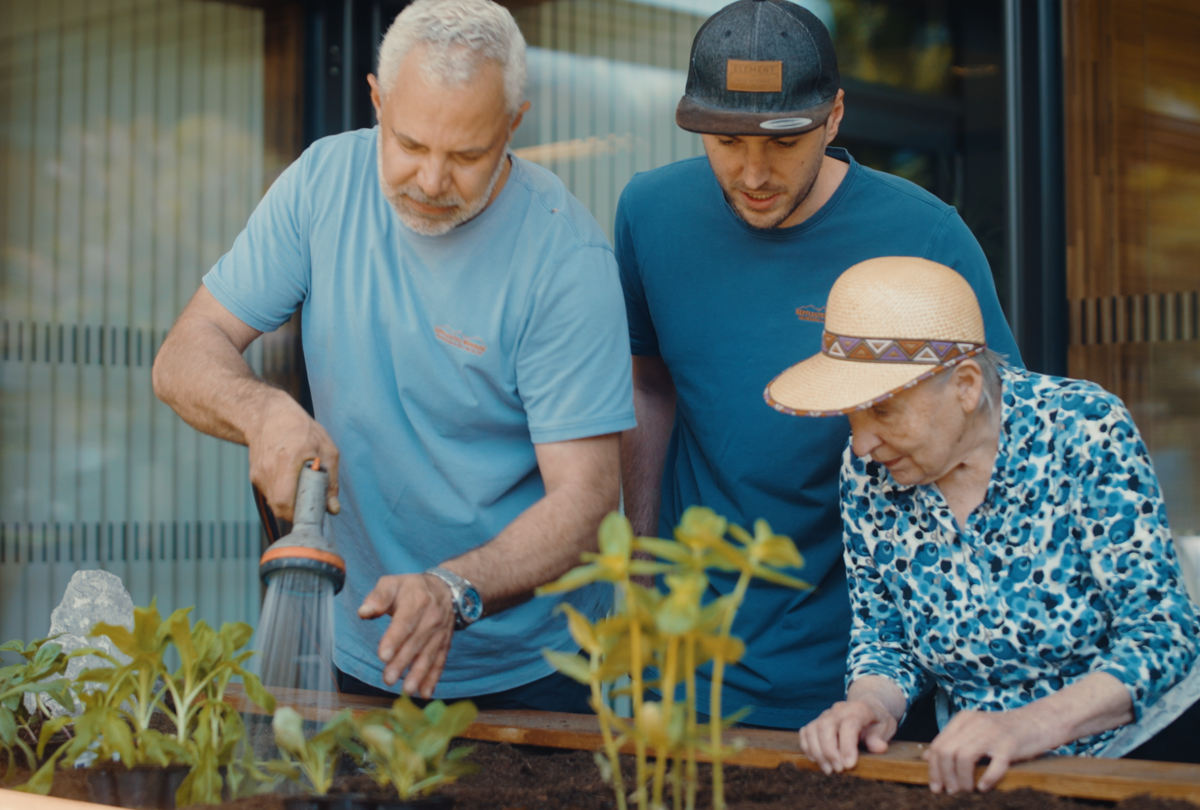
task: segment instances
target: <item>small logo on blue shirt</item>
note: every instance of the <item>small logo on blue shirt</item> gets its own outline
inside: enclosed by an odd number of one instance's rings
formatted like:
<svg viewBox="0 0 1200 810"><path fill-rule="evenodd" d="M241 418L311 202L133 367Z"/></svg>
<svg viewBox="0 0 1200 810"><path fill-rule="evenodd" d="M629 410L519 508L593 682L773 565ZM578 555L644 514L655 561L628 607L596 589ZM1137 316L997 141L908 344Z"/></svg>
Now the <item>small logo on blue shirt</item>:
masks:
<svg viewBox="0 0 1200 810"><path fill-rule="evenodd" d="M439 325L434 327L435 336L444 342L468 352L479 356L486 352L487 347L482 338L465 336L461 330L457 330L445 325Z"/></svg>
<svg viewBox="0 0 1200 810"><path fill-rule="evenodd" d="M825 308L812 305L805 305L795 310L797 316L800 320L817 323L823 323L825 319Z"/></svg>

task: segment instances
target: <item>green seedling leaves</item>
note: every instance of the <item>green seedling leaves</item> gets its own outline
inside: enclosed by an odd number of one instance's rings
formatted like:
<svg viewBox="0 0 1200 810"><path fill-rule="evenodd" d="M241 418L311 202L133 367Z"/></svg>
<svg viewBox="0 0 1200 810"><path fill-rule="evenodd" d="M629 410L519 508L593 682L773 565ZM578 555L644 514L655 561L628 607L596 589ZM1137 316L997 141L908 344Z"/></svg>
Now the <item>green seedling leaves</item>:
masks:
<svg viewBox="0 0 1200 810"><path fill-rule="evenodd" d="M556 670L582 684L587 685L592 682L592 674L588 662L577 654L567 653L544 649L542 654Z"/></svg>
<svg viewBox="0 0 1200 810"><path fill-rule="evenodd" d="M7 746L11 746L15 745L17 738L17 732L18 728L15 713L10 709L6 707L0 707L0 744Z"/></svg>
<svg viewBox="0 0 1200 810"><path fill-rule="evenodd" d="M353 719L349 710L344 710L329 721L310 739L306 739L303 732L303 719L292 707L282 706L275 711L273 726L276 743L286 758L267 764L269 770L298 782L302 773L308 780L308 788L319 795L325 795L331 787L335 768L340 752L346 748L354 729Z"/></svg>
<svg viewBox="0 0 1200 810"><path fill-rule="evenodd" d="M362 745L365 760L372 769L372 776L381 785L393 785L402 799L419 796L441 784L445 784L477 769L474 764L463 761L466 752L446 753L451 740L462 733L477 717L476 707L468 701L447 705L441 701L433 701L419 710L406 695L396 700L390 710L379 710L367 713L354 722L354 736Z"/></svg>
<svg viewBox="0 0 1200 810"><path fill-rule="evenodd" d="M303 732L303 721L298 712L290 707L285 706L277 709L274 715L272 724L274 736L277 746L283 751L293 756L299 757L304 751L307 741Z"/></svg>
<svg viewBox="0 0 1200 810"><path fill-rule="evenodd" d="M631 553L633 545L633 532L628 520L616 513L610 513L601 523L598 538L600 554L585 553L580 557L587 564L569 571L557 580L537 589L535 593L539 595L567 592L594 582L620 583L627 580L630 574Z"/></svg>
<svg viewBox="0 0 1200 810"><path fill-rule="evenodd" d="M224 624L218 632L202 621L191 625L188 608L177 610L164 621L155 604L134 609L134 629L103 623L94 626L91 636L108 638L130 660L122 665L100 649L85 648L65 653L52 637L27 643L14 640L0 645L0 650L19 653L25 662L0 669L0 748L8 751L10 769L15 761L14 750L20 750L35 774L22 790L46 793L59 762L72 762L89 749L103 762L117 758L127 765L188 763L193 769L178 796L191 802L220 802L223 767L232 785L269 779L255 764L247 747L239 758L236 751L245 731L240 714L221 699L232 677L241 676L248 698L271 712L275 701L258 678L242 668L252 651L237 651L249 641L254 630L246 623ZM70 658L94 654L110 664L83 672L72 682L65 678L39 684L46 677L64 673ZM35 754L26 741L34 741L21 699L26 692L34 692L44 721ZM81 705L82 713L76 718L66 716L50 719L43 710L46 696L64 705ZM155 710L166 711L178 727L175 737L148 728ZM70 739L40 764L50 738L70 725ZM169 673L163 659L172 644L180 655L181 668ZM167 711L162 698L169 691L175 711Z"/></svg>
<svg viewBox="0 0 1200 810"><path fill-rule="evenodd" d="M693 506L686 509L674 533L675 539L689 549L698 550L713 548L723 543L728 524L726 519L718 515L711 509L706 507Z"/></svg>
<svg viewBox="0 0 1200 810"><path fill-rule="evenodd" d="M598 533L599 553L580 555L583 563L537 593L561 593L595 582L610 582L616 591L616 615L593 622L570 606L562 606L571 636L589 658L548 650L543 653L556 669L592 689L592 705L598 712L607 755L597 757L604 778L612 780L619 810L626 807L626 794L614 765L620 745L630 739L638 743L636 779L632 797L642 809L661 805L666 759L677 759L675 778L681 773L680 757L688 757L688 796L695 799L695 751L709 751L714 759L713 778L714 807L724 808L721 758L732 750L719 739L722 727L736 723L744 712L721 720L721 691L724 668L738 663L745 653L745 644L729 632L752 578L787 587L806 589L812 586L780 570L802 567L803 558L790 538L774 534L766 520L755 521L753 535L705 506L686 509L670 540L634 536L627 520L614 513L605 518ZM693 698L697 668L712 663L709 714L717 719L715 726L699 724ZM631 694L635 718L630 723L617 718L598 698L605 683L613 695ZM738 573L735 587L712 600L708 570ZM632 576L660 576L667 593L632 582ZM645 759L648 747L658 752L652 780ZM645 689L656 688L665 696L662 703L646 699ZM656 666L659 678L648 681L642 667ZM630 559L633 551L651 554L655 560ZM628 685L612 689L615 680L629 675ZM653 781L654 797L649 796L648 783Z"/></svg>

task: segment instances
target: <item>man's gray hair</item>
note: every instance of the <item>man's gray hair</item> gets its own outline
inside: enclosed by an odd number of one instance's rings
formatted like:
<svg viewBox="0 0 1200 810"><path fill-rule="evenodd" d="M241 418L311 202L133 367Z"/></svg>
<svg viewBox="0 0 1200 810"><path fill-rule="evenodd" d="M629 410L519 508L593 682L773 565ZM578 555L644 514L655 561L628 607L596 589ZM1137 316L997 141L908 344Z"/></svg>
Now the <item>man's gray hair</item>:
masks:
<svg viewBox="0 0 1200 810"><path fill-rule="evenodd" d="M490 0L416 0L399 14L387 32L379 49L378 78L383 95L387 95L393 87L401 62L415 45L422 44L428 46L428 56L421 68L428 80L451 85L461 85L471 80L484 60L493 60L503 69L506 107L509 113L515 113L524 99L527 74L525 54L526 43L510 11Z"/></svg>

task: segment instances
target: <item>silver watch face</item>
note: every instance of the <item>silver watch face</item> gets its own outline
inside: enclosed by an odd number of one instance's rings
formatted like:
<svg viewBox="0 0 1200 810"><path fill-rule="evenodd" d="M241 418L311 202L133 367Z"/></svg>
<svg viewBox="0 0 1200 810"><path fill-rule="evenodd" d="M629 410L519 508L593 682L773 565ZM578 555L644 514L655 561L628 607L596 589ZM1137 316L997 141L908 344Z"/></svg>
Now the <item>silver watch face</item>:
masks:
<svg viewBox="0 0 1200 810"><path fill-rule="evenodd" d="M481 599L477 591L472 587L463 588L460 599L458 601L458 608L463 620L468 623L474 622L481 617L483 608Z"/></svg>

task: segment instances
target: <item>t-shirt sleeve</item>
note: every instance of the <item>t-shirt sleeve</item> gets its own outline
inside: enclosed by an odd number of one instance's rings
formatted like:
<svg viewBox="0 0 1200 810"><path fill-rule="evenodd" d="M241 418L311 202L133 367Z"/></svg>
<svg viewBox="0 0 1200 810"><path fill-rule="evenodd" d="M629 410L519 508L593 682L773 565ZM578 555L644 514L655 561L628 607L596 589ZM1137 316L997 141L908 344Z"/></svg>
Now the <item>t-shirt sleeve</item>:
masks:
<svg viewBox="0 0 1200 810"><path fill-rule="evenodd" d="M632 370L625 315L613 252L606 246L585 246L568 254L559 266L545 269L534 289L519 346L516 366L518 391L525 409L532 441L536 444L571 440L625 430L635 427L632 393Z"/></svg>
<svg viewBox="0 0 1200 810"><path fill-rule="evenodd" d="M286 322L307 296L311 277L307 214L307 204L303 194L303 180L307 153L281 174L256 208L232 247L203 278L204 285L223 306L247 325L263 332L273 331Z"/></svg>
<svg viewBox="0 0 1200 810"><path fill-rule="evenodd" d="M846 679L847 692L854 681L869 675L886 677L897 685L905 695L909 705L927 689L931 678L911 653L902 611L895 602L866 540L871 530L871 488L864 461L855 457L849 445L844 454L840 478L841 508L844 530L844 554L852 613L852 620Z"/></svg>
<svg viewBox="0 0 1200 810"><path fill-rule="evenodd" d="M637 260L630 217L629 186L619 199L615 221L614 236L615 250L623 291L629 330L629 341L633 354L641 356L656 356L660 354L657 336L650 314L640 270Z"/></svg>
<svg viewBox="0 0 1200 810"><path fill-rule="evenodd" d="M1195 658L1199 643L1195 610L1185 590L1167 522L1166 509L1148 452L1127 410L1107 392L1065 396L1058 418L1066 446L1076 448L1069 478L1080 486L1077 526L1082 547L1090 563L1090 575L1100 588L1092 606L1110 616L1107 649L1093 661L1090 670L1109 673L1127 686L1137 719L1167 690L1186 675Z"/></svg>
<svg viewBox="0 0 1200 810"><path fill-rule="evenodd" d="M975 293L984 319L986 338L989 348L1004 356L1010 365L1023 369L1023 362L1013 334L1000 305L993 276L985 254L976 239L956 211L949 210L933 238L930 251L926 258L953 268L969 282Z"/></svg>

